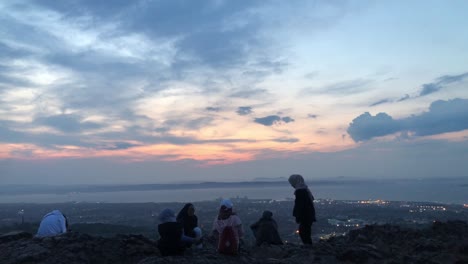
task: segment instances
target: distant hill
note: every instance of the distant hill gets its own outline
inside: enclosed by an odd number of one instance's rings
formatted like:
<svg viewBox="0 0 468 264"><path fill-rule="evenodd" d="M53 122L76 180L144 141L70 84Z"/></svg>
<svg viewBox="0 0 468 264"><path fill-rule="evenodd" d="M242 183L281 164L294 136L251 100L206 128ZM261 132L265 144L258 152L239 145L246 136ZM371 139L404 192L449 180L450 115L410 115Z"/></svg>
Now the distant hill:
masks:
<svg viewBox="0 0 468 264"><path fill-rule="evenodd" d="M254 178L253 181L268 182L287 182L288 180L288 178L284 177L256 177L258 178Z"/></svg>
<svg viewBox="0 0 468 264"><path fill-rule="evenodd" d="M212 182L165 184L139 184L95 185L72 185L62 186L40 185L8 185L0 186L0 195L17 194L64 194L77 192L82 193L110 192L129 191L143 191L158 190L193 189L226 188L234 188L238 187L245 188L256 188L266 186L289 186L286 179L280 176L279 178L256 178L262 180L234 182ZM342 184L355 184L360 182L358 181L324 180L317 180L315 181L308 181L312 184L317 185Z"/></svg>

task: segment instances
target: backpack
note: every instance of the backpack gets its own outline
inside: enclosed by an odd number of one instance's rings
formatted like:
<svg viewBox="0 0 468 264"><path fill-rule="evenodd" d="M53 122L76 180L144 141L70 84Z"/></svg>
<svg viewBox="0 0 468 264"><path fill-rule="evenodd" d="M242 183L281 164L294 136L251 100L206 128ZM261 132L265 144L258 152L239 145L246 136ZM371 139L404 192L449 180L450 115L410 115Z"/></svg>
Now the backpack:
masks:
<svg viewBox="0 0 468 264"><path fill-rule="evenodd" d="M218 247L218 252L222 254L231 255L236 255L238 251L238 241L236 238L234 227L232 225L232 221L231 219L231 224L225 226L220 234L219 238Z"/></svg>

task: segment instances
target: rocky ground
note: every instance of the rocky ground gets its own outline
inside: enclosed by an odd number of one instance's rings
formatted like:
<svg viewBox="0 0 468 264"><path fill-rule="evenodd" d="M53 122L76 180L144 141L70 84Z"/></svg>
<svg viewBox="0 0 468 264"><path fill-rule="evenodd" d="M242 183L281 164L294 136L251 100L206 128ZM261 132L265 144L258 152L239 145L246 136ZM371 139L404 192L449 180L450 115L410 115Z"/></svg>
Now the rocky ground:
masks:
<svg viewBox="0 0 468 264"><path fill-rule="evenodd" d="M345 236L336 237L315 243L312 248L291 244L280 246L244 247L238 256L224 256L217 254L212 243L206 243L204 249L188 250L184 256L176 257L161 257L156 247L156 241L137 235L121 235L111 238L94 237L86 234L70 233L60 236L41 239L33 238L30 233L16 232L0 235L0 263L6 264L21 263L110 263L114 264L127 263L152 264L159 263L197 263L201 264L220 263L331 263L468 263L468 226L466 222L453 221L445 223L435 222L430 229L419 230L403 229L397 226L386 225L380 226L373 225L352 231Z"/></svg>

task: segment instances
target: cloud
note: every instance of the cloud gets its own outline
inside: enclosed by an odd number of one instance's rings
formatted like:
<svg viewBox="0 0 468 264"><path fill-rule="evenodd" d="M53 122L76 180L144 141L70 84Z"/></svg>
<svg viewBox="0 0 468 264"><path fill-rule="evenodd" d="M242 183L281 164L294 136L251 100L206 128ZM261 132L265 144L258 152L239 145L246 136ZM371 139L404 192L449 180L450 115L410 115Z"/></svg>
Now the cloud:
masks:
<svg viewBox="0 0 468 264"><path fill-rule="evenodd" d="M468 99L463 99L458 98L446 101L440 100L434 102L429 106L429 111L416 115L405 118L395 120L386 113L380 113L375 116L371 115L367 112L354 119L350 124L347 130L348 133L354 141L365 141L376 137L390 135L399 132L413 132L415 136L422 136L435 135L443 133L460 131L468 129Z"/></svg>
<svg viewBox="0 0 468 264"><path fill-rule="evenodd" d="M115 142L108 146L104 147L101 149L112 150L122 150L127 149L138 146L142 146L140 144L136 144L125 142Z"/></svg>
<svg viewBox="0 0 468 264"><path fill-rule="evenodd" d="M411 98L410 97L408 94L404 94L406 95L397 100L397 102L401 102L406 100Z"/></svg>
<svg viewBox="0 0 468 264"><path fill-rule="evenodd" d="M310 72L304 75L304 78L309 79L313 79L319 75L319 71L314 71Z"/></svg>
<svg viewBox="0 0 468 264"><path fill-rule="evenodd" d="M313 114L308 114L307 117L312 119L316 119L318 116L319 115Z"/></svg>
<svg viewBox="0 0 468 264"><path fill-rule="evenodd" d="M256 118L255 117L254 122L267 126L272 126L272 125L277 123L281 121L281 117L276 115L270 115L272 116L268 116L260 118Z"/></svg>
<svg viewBox="0 0 468 264"><path fill-rule="evenodd" d="M214 118L210 117L201 117L188 121L185 125L186 127L192 129L199 129L210 125L214 120Z"/></svg>
<svg viewBox="0 0 468 264"><path fill-rule="evenodd" d="M24 140L24 136L23 133L10 129L14 122L2 120L0 120L0 142L17 143L19 143Z"/></svg>
<svg viewBox="0 0 468 264"><path fill-rule="evenodd" d="M301 94L307 95L311 95L319 93L323 94L344 95L355 94L363 92L369 89L369 84L372 83L372 80L364 79L356 79L340 82L335 83L319 88L308 88L301 90Z"/></svg>
<svg viewBox="0 0 468 264"><path fill-rule="evenodd" d="M268 116L260 118L256 118L255 117L254 122L261 124L265 126L271 126L275 124L279 124L283 122L286 123L292 122L295 120L290 117L286 116L287 117L281 117L277 115L272 115Z"/></svg>
<svg viewBox="0 0 468 264"><path fill-rule="evenodd" d="M43 125L51 127L67 133L81 132L82 131L92 129L97 129L102 127L102 125L94 122L88 122L90 121L83 122L81 117L77 115L71 114L59 114L61 115L56 115L36 118L34 122L39 125Z"/></svg>
<svg viewBox="0 0 468 264"><path fill-rule="evenodd" d="M218 112L222 109L219 107L206 107L205 110L213 112Z"/></svg>
<svg viewBox="0 0 468 264"><path fill-rule="evenodd" d="M316 130L316 133L322 135L327 135L328 133L325 128L318 128L320 129Z"/></svg>
<svg viewBox="0 0 468 264"><path fill-rule="evenodd" d="M252 112L252 107L244 106L242 107L238 107L237 111L236 112L237 114L242 116L251 114L253 111Z"/></svg>
<svg viewBox="0 0 468 264"><path fill-rule="evenodd" d="M438 91L443 88L442 87L440 84L436 83L429 83L427 84L423 84L422 88L423 88L421 92L420 91L420 96L422 96L427 95Z"/></svg>
<svg viewBox="0 0 468 264"><path fill-rule="evenodd" d="M429 111L418 115L412 116L403 120L402 121L408 129L419 136L434 135L449 132L453 132L468 129L468 99L455 99L446 101L439 100L432 103L429 108Z"/></svg>
<svg viewBox="0 0 468 264"><path fill-rule="evenodd" d="M465 73L457 75L445 75L440 77L435 80L435 82L424 84L422 85L422 89L420 92L419 96L424 96L429 94L434 93L442 89L447 85L463 81L468 77L468 72Z"/></svg>
<svg viewBox="0 0 468 264"><path fill-rule="evenodd" d="M272 139L272 141L282 143L295 143L301 141L297 138L293 138L281 137L282 138L278 138Z"/></svg>
<svg viewBox="0 0 468 264"><path fill-rule="evenodd" d="M392 102L391 99L384 99L380 100L376 102L371 104L370 107L375 106L386 103L391 102Z"/></svg>
<svg viewBox="0 0 468 264"><path fill-rule="evenodd" d="M214 117L201 117L192 119L188 118L180 117L179 118L166 120L163 125L162 129L160 128L159 127L158 132L163 132L167 129L170 130L174 128L180 128L196 130L210 125L214 121Z"/></svg>
<svg viewBox="0 0 468 264"><path fill-rule="evenodd" d="M400 127L397 121L393 120L392 117L385 113L380 113L373 117L368 111L353 120L350 124L347 130L348 133L355 142L368 140L374 137L382 136L394 133L400 130Z"/></svg>
<svg viewBox="0 0 468 264"><path fill-rule="evenodd" d="M234 89L232 97L244 98L259 97L268 93L265 89L242 89L238 87L250 87L261 78L282 72L288 65L287 61L281 58L275 43L271 41L267 34L259 34L269 27L259 15L258 8L271 8L275 5L258 2L207 1L202 3L193 3L189 1L115 1L103 3L85 0L66 4L43 1L26 1L21 5L3 4L0 13L5 30L0 41L0 92L4 89L14 90L21 86L32 87L38 95L33 115L48 116L57 112L57 108L78 112L84 110L91 114L103 114L116 121L130 123L135 122L125 111L136 111L134 106L139 104L142 99L158 95L161 91L171 89L174 83L195 87L201 95L207 95L214 87L204 85L215 78L217 92ZM79 131L76 121L73 128L72 120L49 120L45 118L37 121L63 131ZM54 77L45 87L35 84L31 69L39 72L41 76ZM233 88L226 85L248 71L261 71L261 76L246 77ZM16 107L2 103L1 108ZM22 65L29 71L18 69L17 65ZM31 76L32 81L19 76ZM197 120L188 125L196 127ZM92 123L80 124L85 127Z"/></svg>
<svg viewBox="0 0 468 264"><path fill-rule="evenodd" d="M232 93L228 96L230 97L237 98L242 98L247 99L245 98L250 98L262 96L263 96L269 92L265 89L243 89L245 90L240 90Z"/></svg>

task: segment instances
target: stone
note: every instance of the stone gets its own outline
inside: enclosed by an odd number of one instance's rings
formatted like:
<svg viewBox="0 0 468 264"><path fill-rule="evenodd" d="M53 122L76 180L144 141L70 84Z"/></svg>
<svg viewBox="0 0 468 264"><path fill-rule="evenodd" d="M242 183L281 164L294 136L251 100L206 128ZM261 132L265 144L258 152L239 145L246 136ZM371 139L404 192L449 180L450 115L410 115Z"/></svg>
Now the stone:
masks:
<svg viewBox="0 0 468 264"><path fill-rule="evenodd" d="M4 243L16 240L25 239L30 239L32 238L32 234L26 232L20 231L13 231L8 233L0 235L0 243Z"/></svg>

